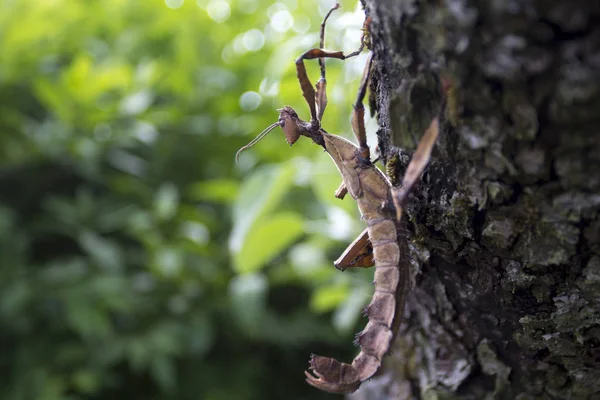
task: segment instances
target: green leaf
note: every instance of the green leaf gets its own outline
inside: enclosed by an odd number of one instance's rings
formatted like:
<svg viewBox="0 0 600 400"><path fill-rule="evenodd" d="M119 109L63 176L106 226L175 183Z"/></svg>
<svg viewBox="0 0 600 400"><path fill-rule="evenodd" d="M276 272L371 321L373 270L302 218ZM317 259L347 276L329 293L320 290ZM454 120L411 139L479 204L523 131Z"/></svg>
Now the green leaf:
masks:
<svg viewBox="0 0 600 400"><path fill-rule="evenodd" d="M182 270L184 266L183 263L183 255L180 249L173 247L159 247L155 253L152 262L153 270L164 277L173 277L178 275Z"/></svg>
<svg viewBox="0 0 600 400"><path fill-rule="evenodd" d="M34 89L37 95L47 106L51 110L63 121L67 122L72 120L74 112L71 108L71 104L64 96L62 88L46 79L47 78L39 78L34 83Z"/></svg>
<svg viewBox="0 0 600 400"><path fill-rule="evenodd" d="M153 358L151 366L151 372L154 378L157 382L163 391L168 392L172 391L175 386L175 373L172 361L168 358L163 356L158 355Z"/></svg>
<svg viewBox="0 0 600 400"><path fill-rule="evenodd" d="M265 276L259 273L251 273L253 274L238 275L231 279L229 286L229 292L232 305L232 309L236 322L241 325L242 329L252 335L257 335L262 325L262 321L265 314L266 300L266 295L268 287L268 282Z"/></svg>
<svg viewBox="0 0 600 400"><path fill-rule="evenodd" d="M333 324L339 332L348 332L355 326L364 308L368 303L372 296L372 286L365 282L358 287L353 287L350 295L346 297L336 310L333 316Z"/></svg>
<svg viewBox="0 0 600 400"><path fill-rule="evenodd" d="M115 242L104 238L91 231L84 231L79 238L80 245L88 254L98 266L107 269L120 269L122 265L122 257L121 250Z"/></svg>
<svg viewBox="0 0 600 400"><path fill-rule="evenodd" d="M81 370L74 373L72 377L73 385L79 390L85 393L90 394L97 390L100 384L98 374L89 370Z"/></svg>
<svg viewBox="0 0 600 400"><path fill-rule="evenodd" d="M239 184L238 182L232 179L214 179L216 180L202 181L195 183L188 188L187 193L191 200L200 201L208 201L220 203L231 203L234 199L238 192Z"/></svg>
<svg viewBox="0 0 600 400"><path fill-rule="evenodd" d="M198 222L192 221L185 221L181 223L179 229L180 235L199 245L204 245L208 243L210 238L210 232L208 228L203 224Z"/></svg>
<svg viewBox="0 0 600 400"><path fill-rule="evenodd" d="M19 280L17 281L13 281L11 285L4 286L3 289L2 297L0 297L0 314L3 318L12 319L16 319L18 316L26 313L28 303L35 295L34 290L26 280Z"/></svg>
<svg viewBox="0 0 600 400"><path fill-rule="evenodd" d="M246 180L242 184L237 198L233 206L233 218L234 224L230 238L229 245L230 251L236 256L245 244L246 236L252 230L252 236L255 236L256 221L264 215L266 215L276 207L292 185L295 172L293 164L283 164L281 165L275 165L265 166L258 169Z"/></svg>
<svg viewBox="0 0 600 400"><path fill-rule="evenodd" d="M154 213L159 220L169 220L175 216L179 203L179 195L177 187L171 183L164 183L159 189L155 197L154 206Z"/></svg>
<svg viewBox="0 0 600 400"><path fill-rule="evenodd" d="M190 350L194 355L194 357L199 358L205 356L211 348L214 342L216 334L213 322L207 312L199 309L199 312L190 319L188 325L194 334L190 339Z"/></svg>
<svg viewBox="0 0 600 400"><path fill-rule="evenodd" d="M234 265L236 270L241 273L253 272L262 268L278 254L289 247L293 243L304 233L303 220L299 214L292 212L283 212L260 220L244 242L242 249L234 256Z"/></svg>
<svg viewBox="0 0 600 400"><path fill-rule="evenodd" d="M126 347L127 351L127 358L129 362L131 369L135 372L139 372L143 371L149 362L149 360L152 355L152 350L147 340L139 340L142 338L137 338L130 341L129 345Z"/></svg>
<svg viewBox="0 0 600 400"><path fill-rule="evenodd" d="M325 312L330 311L335 308L340 304L348 297L350 290L348 284L344 283L325 286L316 289L311 298L310 304L311 308L317 312Z"/></svg>
<svg viewBox="0 0 600 400"><path fill-rule="evenodd" d="M90 303L88 299L82 298L78 295L68 296L66 303L68 321L72 328L84 337L106 337L111 330L110 323L106 314L95 305Z"/></svg>

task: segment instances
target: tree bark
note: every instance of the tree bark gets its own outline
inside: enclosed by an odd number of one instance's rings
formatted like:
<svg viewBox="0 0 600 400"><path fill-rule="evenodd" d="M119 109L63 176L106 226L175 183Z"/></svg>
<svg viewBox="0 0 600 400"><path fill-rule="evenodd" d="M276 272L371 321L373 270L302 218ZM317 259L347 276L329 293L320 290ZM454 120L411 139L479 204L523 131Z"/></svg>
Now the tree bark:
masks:
<svg viewBox="0 0 600 400"><path fill-rule="evenodd" d="M371 37L374 60L370 102L379 119L379 146L389 174L401 177L409 158L404 150L413 148L439 109L444 85L450 85L441 136L434 150L432 161L409 203L414 286L406 305L404 322L381 372L349 398L354 400L379 399L600 399L600 152L600 1L453 0L430 2L411 0L365 0L367 13L372 17Z"/></svg>

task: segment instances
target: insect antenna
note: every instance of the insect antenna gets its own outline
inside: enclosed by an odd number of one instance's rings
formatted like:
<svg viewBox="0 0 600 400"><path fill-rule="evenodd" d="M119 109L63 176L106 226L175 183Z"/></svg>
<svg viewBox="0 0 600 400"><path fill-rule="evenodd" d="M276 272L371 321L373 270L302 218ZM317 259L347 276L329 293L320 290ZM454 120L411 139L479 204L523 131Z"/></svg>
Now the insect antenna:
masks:
<svg viewBox="0 0 600 400"><path fill-rule="evenodd" d="M248 144L240 148L237 152L235 156L236 165L237 164L239 160L239 156L241 152L251 147L259 141L271 131L280 125L279 122L275 122L264 130Z"/></svg>

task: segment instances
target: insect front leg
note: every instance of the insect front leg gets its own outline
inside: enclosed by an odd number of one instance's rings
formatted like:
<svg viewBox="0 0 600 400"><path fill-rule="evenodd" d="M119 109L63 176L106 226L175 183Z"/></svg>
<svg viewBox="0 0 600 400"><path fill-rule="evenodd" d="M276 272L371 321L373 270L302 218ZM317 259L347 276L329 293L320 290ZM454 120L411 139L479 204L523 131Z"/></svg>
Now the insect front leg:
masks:
<svg viewBox="0 0 600 400"><path fill-rule="evenodd" d="M326 88L326 82L324 76L324 74L317 85L318 95L313 87L307 75L304 63L304 59L327 58L335 58L343 60L347 58L342 51L333 52L316 48L307 51L297 58L296 62L297 76L299 80L303 96L309 107L311 115L311 123L320 123L327 101L325 92ZM317 115L317 101L321 102L319 108L319 112ZM323 63L322 74L324 73L324 65Z"/></svg>
<svg viewBox="0 0 600 400"><path fill-rule="evenodd" d="M297 77L298 77L303 95L309 107L311 115L311 123L316 124L320 124L327 103L326 88L326 80L325 75L326 71L324 58L335 58L343 60L353 57L361 53L365 45L370 17L366 17L361 40L361 44L358 50L346 55L341 51L332 51L324 50L324 39L326 22L332 12L340 7L337 2L327 13L321 26L320 37L320 48L315 48L307 51L301 55L296 59ZM315 59L316 57L319 61L321 76L316 86L316 92L309 79L305 69L304 60Z"/></svg>
<svg viewBox="0 0 600 400"><path fill-rule="evenodd" d="M325 58L318 58L321 76L316 85L316 101L318 116L318 120L321 121L327 104L326 85L326 73ZM320 34L320 48L323 49L325 48L325 30L326 22L332 12L340 7L339 3L336 3L329 11L326 15L321 25Z"/></svg>

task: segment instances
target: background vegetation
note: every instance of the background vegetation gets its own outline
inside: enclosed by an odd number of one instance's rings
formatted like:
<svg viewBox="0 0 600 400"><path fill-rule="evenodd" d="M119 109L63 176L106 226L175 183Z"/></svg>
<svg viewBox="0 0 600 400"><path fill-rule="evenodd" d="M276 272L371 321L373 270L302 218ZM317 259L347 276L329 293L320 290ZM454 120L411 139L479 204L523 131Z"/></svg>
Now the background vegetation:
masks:
<svg viewBox="0 0 600 400"><path fill-rule="evenodd" d="M308 118L295 75L294 57L317 44L319 23L332 1L204 0L127 1L123 0L0 0L0 399L201 399L330 398L302 382L310 351L352 358L351 335L360 321L360 310L370 295L369 271L340 273L330 264L361 229L352 200L338 201L331 195L341 179L330 161L315 145L302 140L290 150L278 130L243 154L237 167L234 162L235 151L278 117L275 109L288 103ZM329 103L324 125L331 133L350 132L350 107L364 63L364 56L347 62L328 61ZM358 46L363 15L355 1L344 1L328 27L329 48L352 50ZM310 62L309 71L316 81L317 67Z"/></svg>

